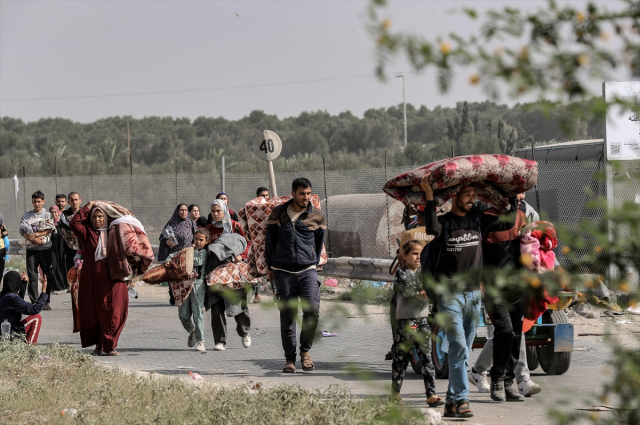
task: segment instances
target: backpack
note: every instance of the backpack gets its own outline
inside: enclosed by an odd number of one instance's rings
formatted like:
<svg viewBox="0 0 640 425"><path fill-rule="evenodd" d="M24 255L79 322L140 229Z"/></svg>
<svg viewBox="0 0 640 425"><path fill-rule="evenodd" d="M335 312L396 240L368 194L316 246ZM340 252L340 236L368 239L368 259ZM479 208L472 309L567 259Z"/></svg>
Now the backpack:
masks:
<svg viewBox="0 0 640 425"><path fill-rule="evenodd" d="M425 246L421 254L421 262L422 270L430 270L433 276L436 277L436 271L440 261L442 251L449 238L450 230L450 217L448 213L445 217L443 241L437 254L437 257L435 263L432 262L432 256L431 252L434 245L435 240ZM479 216L474 213L470 213L471 217L475 220L478 227L480 241L482 240L481 223Z"/></svg>

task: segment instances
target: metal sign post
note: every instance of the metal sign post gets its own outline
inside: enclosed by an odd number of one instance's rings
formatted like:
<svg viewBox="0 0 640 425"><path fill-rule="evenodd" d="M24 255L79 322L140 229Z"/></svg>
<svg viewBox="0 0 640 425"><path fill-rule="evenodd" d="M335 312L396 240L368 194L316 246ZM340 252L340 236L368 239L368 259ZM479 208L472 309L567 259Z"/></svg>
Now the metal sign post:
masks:
<svg viewBox="0 0 640 425"><path fill-rule="evenodd" d="M277 191L272 161L276 159L280 155L282 148L282 143L279 137L275 132L268 130L263 130L254 137L253 144L254 153L261 159L268 162L271 196L278 196Z"/></svg>

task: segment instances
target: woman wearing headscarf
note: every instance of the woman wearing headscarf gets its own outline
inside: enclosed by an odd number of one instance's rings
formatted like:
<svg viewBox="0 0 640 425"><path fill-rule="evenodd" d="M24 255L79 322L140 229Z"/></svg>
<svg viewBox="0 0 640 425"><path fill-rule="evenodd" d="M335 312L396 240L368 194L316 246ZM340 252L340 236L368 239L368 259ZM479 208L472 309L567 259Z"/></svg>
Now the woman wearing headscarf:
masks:
<svg viewBox="0 0 640 425"><path fill-rule="evenodd" d="M9 245L8 232L3 223L3 218L1 213L0 216L0 271L4 271L5 262L8 258L9 250Z"/></svg>
<svg viewBox="0 0 640 425"><path fill-rule="evenodd" d="M49 209L57 231L51 234L52 252L52 271L53 281L48 283L48 290L50 295L52 291L66 291L68 288L66 278L65 256L64 249L65 242L62 233L61 223L60 219L61 213L57 205L52 205ZM50 308L46 302L44 309L49 310Z"/></svg>
<svg viewBox="0 0 640 425"><path fill-rule="evenodd" d="M83 248L84 258L79 284L78 297L78 303L81 341L82 347L97 346L92 354L97 355L103 353L113 356L120 355L116 350L119 337L126 322L128 309L128 300L127 283L123 281L115 281L110 276L107 258L108 225L110 220L105 211L97 206L92 200L76 213L70 223L71 228Z"/></svg>
<svg viewBox="0 0 640 425"><path fill-rule="evenodd" d="M157 260L161 263L165 262L168 256L185 248L192 246L194 233L197 229L196 223L190 217L187 205L181 202L176 208L172 216L163 229L159 238L160 243ZM175 236L175 240L167 238L163 233L170 227ZM171 306L176 304L171 289L169 289L170 301Z"/></svg>
<svg viewBox="0 0 640 425"><path fill-rule="evenodd" d="M239 219L237 215L234 211L229 208L229 202L227 194L223 192L221 192L216 195L216 200L220 200L224 201L227 205L231 219L237 222L239 221ZM213 223L213 218L211 212L208 216L208 222L206 223L210 224Z"/></svg>
<svg viewBox="0 0 640 425"><path fill-rule="evenodd" d="M247 349L251 344L249 333L251 323L247 303L247 292L243 289L231 291L219 292L208 291L205 300L205 310L211 309L211 325L214 337L214 350L221 351L226 349L227 335L226 316L234 317L236 324L236 331L241 338L243 346ZM246 261L251 244L247 239L243 230L239 223L231 218L227 204L222 199L217 199L211 203L211 214L213 222L206 227L210 234L209 242L212 243L222 235L226 233L233 233L240 234L247 242L247 246L244 252L236 257L234 261Z"/></svg>
<svg viewBox="0 0 640 425"><path fill-rule="evenodd" d="M39 314L48 298L46 291L48 283L44 282L41 294L34 304L28 302L23 299L24 292L28 279L26 273L22 271L22 275L15 271L9 271L4 275L2 287L0 294L0 324L7 320L11 325L11 332L20 335L24 335L28 344L37 344L38 335L42 324L42 318ZM22 319L22 315L28 315L26 319Z"/></svg>

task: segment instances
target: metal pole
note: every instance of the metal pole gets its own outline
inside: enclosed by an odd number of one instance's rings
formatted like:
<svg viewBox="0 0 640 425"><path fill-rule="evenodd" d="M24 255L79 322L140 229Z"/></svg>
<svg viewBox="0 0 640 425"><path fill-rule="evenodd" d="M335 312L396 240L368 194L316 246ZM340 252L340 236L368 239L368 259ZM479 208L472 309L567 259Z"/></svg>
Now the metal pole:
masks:
<svg viewBox="0 0 640 425"><path fill-rule="evenodd" d="M175 160L175 205L178 205L178 161L176 157Z"/></svg>
<svg viewBox="0 0 640 425"><path fill-rule="evenodd" d="M133 214L134 210L134 205L133 186L133 171L131 154L129 151L130 174L130 187L131 207L131 211Z"/></svg>
<svg viewBox="0 0 640 425"><path fill-rule="evenodd" d="M613 188L613 168L610 161L606 160L606 188L607 210L607 218L608 238L610 246L609 251L610 256L609 265L609 272L608 287L611 288L612 281L617 278L617 273L613 258L615 252L614 229L614 224L611 218L614 209Z"/></svg>
<svg viewBox="0 0 640 425"><path fill-rule="evenodd" d="M222 192L226 192L226 174L225 157L221 157L221 174Z"/></svg>
<svg viewBox="0 0 640 425"><path fill-rule="evenodd" d="M268 162L269 176L270 181L271 191L273 197L277 197L278 196L277 191L274 172L272 161L266 161Z"/></svg>
<svg viewBox="0 0 640 425"><path fill-rule="evenodd" d="M23 173L24 189L24 210L26 213L27 209L27 198L26 179L26 168L27 167L23 166Z"/></svg>
<svg viewBox="0 0 640 425"><path fill-rule="evenodd" d="M391 258L392 254L391 240L390 233L390 220L389 201L389 197L385 196L386 209L388 238L388 254ZM385 148L385 163L384 161L385 166L384 170L385 180L386 182L388 180L387 171L387 151Z"/></svg>
<svg viewBox="0 0 640 425"><path fill-rule="evenodd" d="M92 200L96 200L97 199L95 195L95 190L94 179L93 168L91 174L92 193Z"/></svg>
<svg viewBox="0 0 640 425"><path fill-rule="evenodd" d="M454 150L454 148L452 144L451 147L451 156L452 158L455 157Z"/></svg>
<svg viewBox="0 0 640 425"><path fill-rule="evenodd" d="M56 189L55 191L57 197L58 191L58 183L57 164L57 156L54 156L54 165L55 181L55 185Z"/></svg>
<svg viewBox="0 0 640 425"><path fill-rule="evenodd" d="M540 206L539 193L537 187L537 182L535 186L534 184L534 187L536 195L536 200L537 210L539 214L540 212ZM532 147L532 158L534 162L536 161L535 157L535 153L534 142L532 139L531 143Z"/></svg>
<svg viewBox="0 0 640 425"><path fill-rule="evenodd" d="M405 86L405 82L404 75L401 73L396 73L396 78L401 78L401 83L403 91L403 103L404 125L404 146L406 149L407 145L407 127L406 106Z"/></svg>
<svg viewBox="0 0 640 425"><path fill-rule="evenodd" d="M129 121L127 121L127 133L128 149L129 159L131 165L131 158L130 141L130 136L129 125Z"/></svg>
<svg viewBox="0 0 640 425"><path fill-rule="evenodd" d="M325 159L323 156L323 169L324 183L325 205L326 225L327 231L328 253L332 252L331 251L331 234L330 229L328 201L327 187L326 170L326 166Z"/></svg>

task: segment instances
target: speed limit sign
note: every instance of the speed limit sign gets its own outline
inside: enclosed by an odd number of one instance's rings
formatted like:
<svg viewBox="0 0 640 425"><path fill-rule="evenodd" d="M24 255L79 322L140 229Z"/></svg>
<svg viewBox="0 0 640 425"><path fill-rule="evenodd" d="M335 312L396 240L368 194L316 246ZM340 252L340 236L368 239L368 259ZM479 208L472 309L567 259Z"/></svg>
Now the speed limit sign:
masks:
<svg viewBox="0 0 640 425"><path fill-rule="evenodd" d="M275 132L268 130L263 130L254 137L253 144L253 148L256 155L261 159L267 161L273 161L280 155L282 148L282 143L279 137Z"/></svg>

